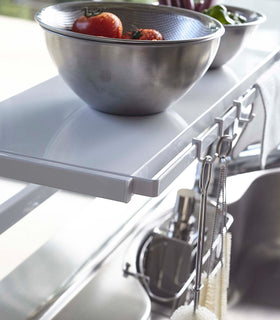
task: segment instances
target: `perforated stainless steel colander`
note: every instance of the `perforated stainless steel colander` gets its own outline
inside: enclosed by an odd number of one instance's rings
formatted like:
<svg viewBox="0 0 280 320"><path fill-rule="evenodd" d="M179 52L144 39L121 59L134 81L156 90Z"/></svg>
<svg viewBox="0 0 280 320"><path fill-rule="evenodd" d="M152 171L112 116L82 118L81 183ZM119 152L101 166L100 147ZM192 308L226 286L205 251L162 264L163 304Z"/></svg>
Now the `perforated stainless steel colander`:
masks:
<svg viewBox="0 0 280 320"><path fill-rule="evenodd" d="M127 115L140 115L156 113L164 110L171 105L191 88L206 71L215 57L224 28L220 23L208 16L192 11L171 7L117 2L71 2L47 7L38 12L35 17L39 24L44 28L49 51L61 75L71 88L85 101L92 107L104 112ZM71 31L72 24L82 13L84 7L91 9L97 8L116 14L122 21L125 32L139 28L151 28L160 31L166 40L160 41L147 41L118 39L99 37L77 33Z"/></svg>

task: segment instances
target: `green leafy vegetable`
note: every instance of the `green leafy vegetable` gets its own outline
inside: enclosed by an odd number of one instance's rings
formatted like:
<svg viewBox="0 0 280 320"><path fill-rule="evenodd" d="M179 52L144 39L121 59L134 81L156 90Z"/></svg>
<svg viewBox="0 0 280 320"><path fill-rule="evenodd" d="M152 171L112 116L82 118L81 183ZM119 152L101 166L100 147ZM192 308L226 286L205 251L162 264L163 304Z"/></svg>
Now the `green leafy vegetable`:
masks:
<svg viewBox="0 0 280 320"><path fill-rule="evenodd" d="M223 5L216 5L204 10L203 9L203 13L208 15L216 19L222 23L223 24L227 25L231 24L231 25L244 23L247 22L247 21L246 17L245 17L240 14L236 12L231 12Z"/></svg>

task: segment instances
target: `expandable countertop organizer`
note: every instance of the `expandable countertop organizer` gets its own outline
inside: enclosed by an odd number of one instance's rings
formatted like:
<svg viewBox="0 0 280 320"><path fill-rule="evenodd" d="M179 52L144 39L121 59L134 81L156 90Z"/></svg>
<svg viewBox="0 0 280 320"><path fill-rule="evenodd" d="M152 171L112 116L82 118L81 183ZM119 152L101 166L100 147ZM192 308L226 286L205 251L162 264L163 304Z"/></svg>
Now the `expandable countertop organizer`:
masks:
<svg viewBox="0 0 280 320"><path fill-rule="evenodd" d="M0 176L41 185L124 202L129 202L133 194L137 194L152 197L157 196L196 159L200 159L211 144L219 138L235 121L242 122L251 120L252 114L251 105L257 94L254 84L260 75L280 57L279 49L271 53L263 53L261 57L249 50L248 55L252 62L239 69L233 77L225 67L218 70L210 70L190 92L167 111L156 115L141 117L124 117L105 114L93 110L87 106L69 89L60 77L56 77L5 101L0 104ZM224 81L225 77L231 81Z"/></svg>

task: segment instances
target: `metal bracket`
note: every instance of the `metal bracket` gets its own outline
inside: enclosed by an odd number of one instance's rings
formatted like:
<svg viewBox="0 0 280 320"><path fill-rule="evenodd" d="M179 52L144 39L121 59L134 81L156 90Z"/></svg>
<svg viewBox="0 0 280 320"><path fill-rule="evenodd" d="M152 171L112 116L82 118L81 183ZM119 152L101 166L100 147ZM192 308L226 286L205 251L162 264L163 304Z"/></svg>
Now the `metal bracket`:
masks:
<svg viewBox="0 0 280 320"><path fill-rule="evenodd" d="M223 136L226 129L231 125L232 125L237 118L237 116L238 108L235 106L233 106L224 116L215 118L215 122L219 125L219 136L221 137Z"/></svg>
<svg viewBox="0 0 280 320"><path fill-rule="evenodd" d="M126 262L124 267L123 270L124 276L132 276L140 280L145 280L149 282L149 277L143 274L136 272L129 271L129 270L131 266L131 264L127 262Z"/></svg>
<svg viewBox="0 0 280 320"><path fill-rule="evenodd" d="M255 116L253 112L253 104L257 95L257 89L254 87L252 87L242 96L238 99L233 101L233 106L237 107L237 117L240 123L247 123L251 121L252 121ZM249 114L248 112L244 112L251 104L251 108Z"/></svg>
<svg viewBox="0 0 280 320"><path fill-rule="evenodd" d="M196 156L199 161L202 162L205 160L205 156L207 153L209 146L216 141L219 135L219 125L216 123L205 133L196 138L193 138L192 141L193 145L196 145L197 154ZM215 162L216 157L217 156L213 155L211 162Z"/></svg>

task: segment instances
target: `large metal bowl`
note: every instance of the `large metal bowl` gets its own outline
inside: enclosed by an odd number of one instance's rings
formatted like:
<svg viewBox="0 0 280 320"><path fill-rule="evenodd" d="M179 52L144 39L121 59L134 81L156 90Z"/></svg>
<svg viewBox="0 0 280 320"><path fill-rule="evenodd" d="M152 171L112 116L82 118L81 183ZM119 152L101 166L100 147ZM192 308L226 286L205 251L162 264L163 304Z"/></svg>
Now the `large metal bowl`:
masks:
<svg viewBox="0 0 280 320"><path fill-rule="evenodd" d="M224 25L225 33L221 40L219 49L213 62L210 68L216 68L220 67L228 62L233 58L237 56L242 50L252 34L260 24L264 22L266 18L263 14L250 10L242 8L230 6L226 5L226 8L230 11L234 13L238 13L247 18L247 22L245 23L234 25Z"/></svg>
<svg viewBox="0 0 280 320"><path fill-rule="evenodd" d="M70 2L47 7L38 12L35 18L45 31L47 46L51 56L58 68L60 74L73 91L90 106L95 109L108 113L124 115L146 115L160 112L166 109L182 96L200 79L210 66L216 54L224 28L218 21L202 14L182 9L163 6L141 4L108 2ZM84 7L93 8L100 8L115 14L120 18L126 31L136 28L152 28L161 32L166 40L163 41L147 41L114 39L94 36L72 32L71 27L76 18L80 16Z"/></svg>

